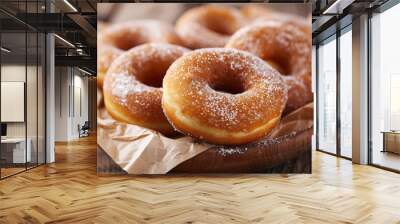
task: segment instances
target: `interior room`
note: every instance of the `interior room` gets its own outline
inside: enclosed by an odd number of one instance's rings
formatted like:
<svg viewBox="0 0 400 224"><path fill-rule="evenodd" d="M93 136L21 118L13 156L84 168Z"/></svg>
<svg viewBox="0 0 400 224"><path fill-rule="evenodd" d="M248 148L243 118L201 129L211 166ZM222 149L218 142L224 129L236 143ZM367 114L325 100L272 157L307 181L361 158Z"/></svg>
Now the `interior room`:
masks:
<svg viewBox="0 0 400 224"><path fill-rule="evenodd" d="M372 35L371 40L371 98L370 102L371 106L371 138L372 144L371 163L396 170L400 170L399 141L399 137L398 133L400 129L400 122L399 117L400 107L399 102L396 97L399 93L399 89L400 69L398 64L393 60L395 53L398 49L399 45L395 43L400 34L392 29L394 22L399 20L400 5L396 5L390 9L380 14L373 14L371 21L371 31Z"/></svg>
<svg viewBox="0 0 400 224"><path fill-rule="evenodd" d="M1 134L2 138L1 142L1 178L9 176L35 167L45 163L45 116L44 112L45 108L45 76L44 72L45 60L45 51L44 53L45 38L44 34L38 32L34 28L21 26L14 26L14 30L6 30L2 28L1 37L1 107ZM6 14L1 14L2 19L8 19Z"/></svg>
<svg viewBox="0 0 400 224"><path fill-rule="evenodd" d="M393 58L398 45L394 43L399 33L392 28L399 15L400 9L399 4L389 8L382 6L369 12L367 39L365 43L366 52L361 52L369 57L362 63L367 64L366 70L368 80L362 80L362 77L355 79L354 74L358 68L354 66L355 54L351 51L358 48L358 30L354 30L354 17L353 24L348 15L341 18L339 28L335 30L324 29L314 40L313 38L317 82L316 88L322 91L317 91L317 120L316 149L331 154L354 161L362 159L368 164L399 172L400 157L398 151L399 145L398 132L398 100L394 97L398 90L398 67ZM358 113L352 112L352 107L357 106L358 102L352 102L355 98L354 87L364 89L365 99L357 99L366 104L365 111L366 124L364 136L369 143L368 150L364 158L359 158L352 145L355 128L351 126ZM354 82L365 82L361 86ZM356 155L358 158L351 158Z"/></svg>
<svg viewBox="0 0 400 224"><path fill-rule="evenodd" d="M75 0L1 0L0 5L0 113L1 133L0 156L0 223L263 223L400 223L400 101L396 98L400 93L400 67L397 54L400 50L400 31L396 28L400 18L400 3L396 0L331 0L291 1L253 1L261 7L276 10L275 2L290 4L306 4L312 13L298 13L310 22L312 73L313 115L312 136L307 143L311 142L310 173L295 174L287 171L298 168L296 162L287 167L277 166L268 173L244 173L143 175L126 175L122 166L110 164L109 155L99 149L98 131L116 124L98 119L98 107L104 100L97 86L99 71L97 64L97 33L112 23L145 17L149 14L157 15L158 19L173 22L177 19L171 11L191 8L202 4L171 3L168 13L155 10L161 1ZM125 146L133 139L113 136ZM249 2L233 3L238 9ZM150 11L144 10L149 4L156 7ZM204 166L215 161L204 159ZM130 3L127 7L121 7L121 2ZM123 126L116 131L125 132ZM97 7L100 2L107 7ZM122 151L123 157L129 153ZM144 134L137 137L144 139Z"/></svg>
<svg viewBox="0 0 400 224"><path fill-rule="evenodd" d="M65 145L70 141L75 141L94 134L96 129L96 112L90 104L95 105L96 101L95 74L95 60L90 43L95 45L95 41L85 37L83 28L76 24L69 27L60 26L62 18L56 16L52 18L53 24L45 24L47 13L51 12L55 15L63 10L74 10L63 3L48 1L2 1L0 15L1 21L1 55L0 59L1 65L1 135L2 133L0 178L3 179L47 163L55 162L55 144ZM86 3L82 6L88 11L93 10L91 6Z"/></svg>

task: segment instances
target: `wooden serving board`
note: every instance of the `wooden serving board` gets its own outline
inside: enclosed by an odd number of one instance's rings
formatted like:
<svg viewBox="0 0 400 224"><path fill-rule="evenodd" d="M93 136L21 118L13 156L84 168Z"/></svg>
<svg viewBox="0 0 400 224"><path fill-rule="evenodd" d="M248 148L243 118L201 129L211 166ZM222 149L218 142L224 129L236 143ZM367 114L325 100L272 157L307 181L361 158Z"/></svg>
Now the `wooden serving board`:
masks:
<svg viewBox="0 0 400 224"><path fill-rule="evenodd" d="M311 142L312 128L306 130L288 135L278 139L266 140L246 145L233 147L226 147L216 146L184 162L173 169L170 173L311 173ZM97 149L97 171L99 175L116 174L128 174L122 169L98 146Z"/></svg>

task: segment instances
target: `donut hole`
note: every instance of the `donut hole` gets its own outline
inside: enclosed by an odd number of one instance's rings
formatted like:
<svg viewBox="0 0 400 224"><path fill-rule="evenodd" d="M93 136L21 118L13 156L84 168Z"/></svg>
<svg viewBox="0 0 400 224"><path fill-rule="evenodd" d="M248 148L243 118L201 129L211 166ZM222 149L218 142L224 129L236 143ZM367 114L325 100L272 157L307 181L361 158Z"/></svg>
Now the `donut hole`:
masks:
<svg viewBox="0 0 400 224"><path fill-rule="evenodd" d="M221 92L230 94L234 95L236 94L240 94L246 91L246 89L242 81L237 78L232 78L232 77L229 79L225 79L219 80L212 84L211 87L214 90L218 92Z"/></svg>
<svg viewBox="0 0 400 224"><path fill-rule="evenodd" d="M208 29L219 34L223 35L228 36L234 33L233 32L233 31L228 28L228 26L221 21L221 22L214 21L212 22L207 22L205 25Z"/></svg>
<svg viewBox="0 0 400 224"><path fill-rule="evenodd" d="M157 88L161 88L162 86L162 79L158 78L159 75L156 75L152 74L154 75L148 75L147 77L145 76L141 76L139 80L139 77L137 77L138 81L139 81L144 84L148 86L154 87ZM157 78L152 78L152 76L154 76Z"/></svg>
<svg viewBox="0 0 400 224"><path fill-rule="evenodd" d="M169 64L169 63L160 62L158 65L153 64L155 63L153 60L153 63L149 62L150 63L144 63L142 69L141 73L136 74L136 79L140 82L148 86L154 87L157 88L161 88L162 86L163 79L168 68Z"/></svg>
<svg viewBox="0 0 400 224"><path fill-rule="evenodd" d="M141 41L133 38L128 38L124 37L126 38L118 39L114 42L114 44L118 49L126 51L132 48L141 44L145 43L145 41Z"/></svg>
<svg viewBox="0 0 400 224"><path fill-rule="evenodd" d="M206 17L203 21L199 21L200 23L208 29L212 31L221 35L228 36L232 35L235 31L235 29L233 29L235 26L231 20L229 19L224 18L224 15L223 15L215 17L216 16L210 16ZM215 19L215 18L219 18L220 19Z"/></svg>

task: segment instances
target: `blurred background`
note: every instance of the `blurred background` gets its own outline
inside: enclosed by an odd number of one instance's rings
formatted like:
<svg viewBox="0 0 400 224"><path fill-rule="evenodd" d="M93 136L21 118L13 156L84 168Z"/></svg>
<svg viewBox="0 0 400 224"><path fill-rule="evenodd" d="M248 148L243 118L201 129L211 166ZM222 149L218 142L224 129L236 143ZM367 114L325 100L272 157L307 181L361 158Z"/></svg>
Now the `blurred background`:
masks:
<svg viewBox="0 0 400 224"><path fill-rule="evenodd" d="M128 3L98 3L97 7L98 21L103 22L111 22L109 23L138 19L156 19L169 22L174 23L181 14L189 8L198 6L203 4L193 3L167 3L159 4L138 3L134 4ZM282 12L286 12L306 17L311 11L311 4L297 3L290 4L280 3L254 3L254 5L261 5ZM242 6L250 4L248 3L217 3L220 5L228 5L240 8Z"/></svg>

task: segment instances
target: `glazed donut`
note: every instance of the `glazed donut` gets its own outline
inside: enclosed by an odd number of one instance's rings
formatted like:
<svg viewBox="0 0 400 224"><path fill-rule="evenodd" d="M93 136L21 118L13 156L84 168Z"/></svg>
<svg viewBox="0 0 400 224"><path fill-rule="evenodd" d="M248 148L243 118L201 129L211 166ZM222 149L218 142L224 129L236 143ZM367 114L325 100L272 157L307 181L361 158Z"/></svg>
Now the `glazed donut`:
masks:
<svg viewBox="0 0 400 224"><path fill-rule="evenodd" d="M192 49L212 47L223 47L231 35L242 26L244 25L244 19L238 10L234 8L211 5L207 5L205 6L197 7L187 11L178 19L176 27L178 33L181 37L185 46Z"/></svg>
<svg viewBox="0 0 400 224"><path fill-rule="evenodd" d="M262 23L254 24L241 29L235 33L226 45L227 48L233 48L250 52L268 62L272 65L279 65L278 68L284 76L283 78L288 87L288 101L285 109L285 113L292 111L312 101L313 97L311 90L311 35L308 35L289 23L281 22L276 20L272 20Z"/></svg>
<svg viewBox="0 0 400 224"><path fill-rule="evenodd" d="M131 21L122 23L118 23L104 29L99 38L99 43L110 45L122 50L127 50L138 45L146 43L169 43L179 45L182 43L180 38L175 31L173 27L166 23L154 20L139 20L135 21Z"/></svg>
<svg viewBox="0 0 400 224"><path fill-rule="evenodd" d="M189 50L176 45L155 43L141 45L123 53L113 62L105 77L103 89L104 95L104 103L108 111L113 118L119 121L137 125L158 131L167 135L173 134L174 130L165 117L162 110L161 105L162 89L161 87L163 78L169 66L178 58Z"/></svg>
<svg viewBox="0 0 400 224"><path fill-rule="evenodd" d="M110 45L98 44L98 48L97 65L97 83L98 87L102 88L103 87L103 83L104 77L107 71L107 70L111 64L117 57L123 53L123 51Z"/></svg>
<svg viewBox="0 0 400 224"><path fill-rule="evenodd" d="M190 52L173 63L168 70L163 82L163 95L162 106L165 114L172 125L180 132L212 143L230 145L247 143L264 137L278 124L287 99L287 89L279 73L259 58L243 51L221 48L207 48Z"/></svg>

